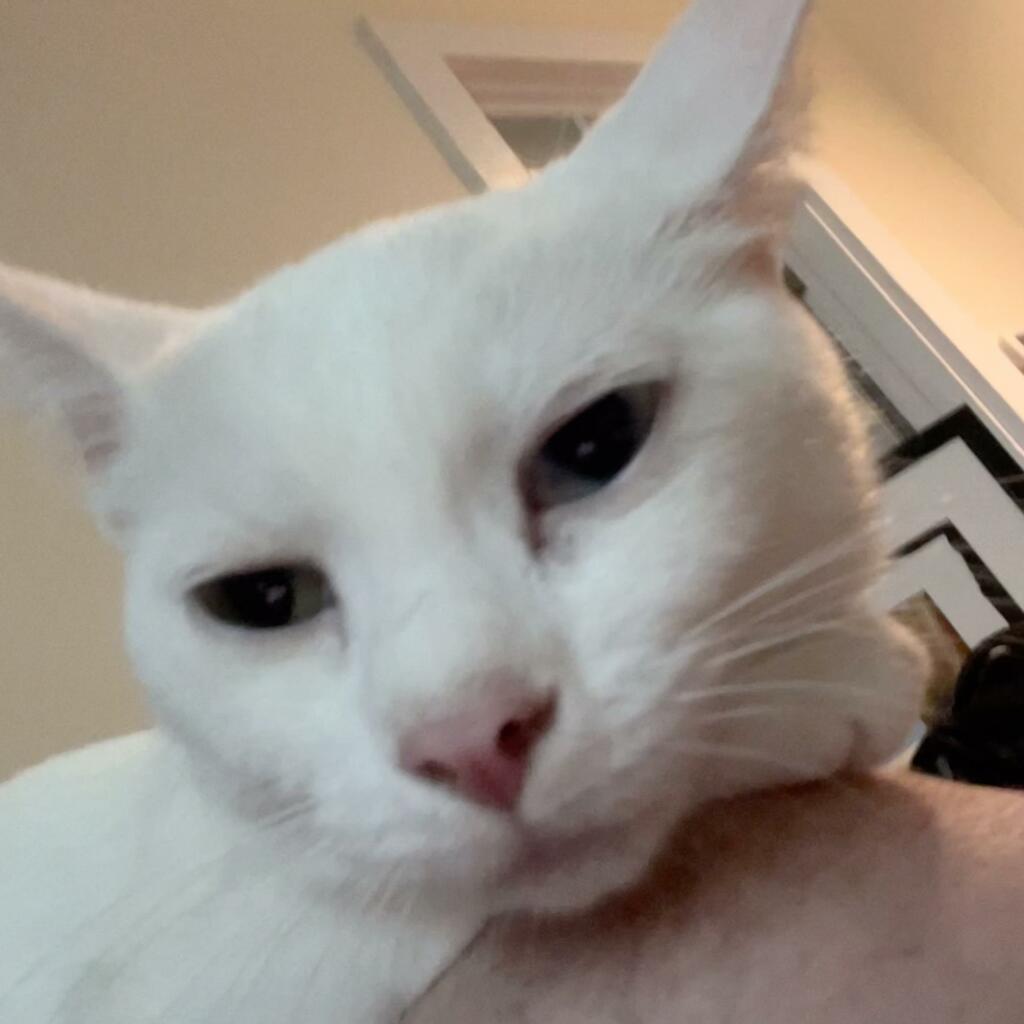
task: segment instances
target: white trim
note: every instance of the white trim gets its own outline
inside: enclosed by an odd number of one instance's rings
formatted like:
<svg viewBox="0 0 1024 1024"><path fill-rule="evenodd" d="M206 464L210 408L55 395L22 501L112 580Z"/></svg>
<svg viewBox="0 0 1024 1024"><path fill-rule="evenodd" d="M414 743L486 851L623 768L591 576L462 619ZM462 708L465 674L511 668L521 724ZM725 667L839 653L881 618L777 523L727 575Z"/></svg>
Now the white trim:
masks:
<svg viewBox="0 0 1024 1024"><path fill-rule="evenodd" d="M359 36L388 79L409 106L415 118L441 152L465 187L472 192L509 187L524 183L528 174L469 93L451 70L445 59L450 36L443 26L388 23L361 19L356 27Z"/></svg>
<svg viewBox="0 0 1024 1024"><path fill-rule="evenodd" d="M809 191L793 223L787 260L807 287L804 298L809 308L822 321L865 370L915 429L921 430L964 402L963 393L957 384L890 297L823 214L820 194ZM879 344L879 338L885 338L888 344Z"/></svg>
<svg viewBox="0 0 1024 1024"><path fill-rule="evenodd" d="M574 61L643 64L654 40L633 34L497 28L450 23L412 23L362 18L357 24L357 33L390 82L411 107L413 114L446 158L461 181L471 192L514 187L529 181L529 174L449 64L451 58L468 57L531 61Z"/></svg>
<svg viewBox="0 0 1024 1024"><path fill-rule="evenodd" d="M889 336L907 326L898 315L885 308L884 296L879 294L875 283L836 238L834 247L822 244L820 233L829 231L807 202L794 223L787 260L806 286L804 300L809 308L865 370L907 421L917 430L924 429L958 404L959 392L950 385L949 395L937 395L935 387L922 387L910 368L901 364L899 351L916 342L914 337L898 339L892 346L882 346L877 343L880 316ZM947 379L939 376L937 386L945 391ZM841 284L834 286L838 274Z"/></svg>
<svg viewBox="0 0 1024 1024"><path fill-rule="evenodd" d="M967 566L945 537L939 537L922 548L890 565L886 575L873 586L870 596L879 612L890 612L908 600L922 593L928 596L967 646L973 649L985 640L1006 627L1007 623L985 598ZM927 732L927 727L923 721L917 721L903 744L902 752L888 766L890 770L908 769L916 751Z"/></svg>
<svg viewBox="0 0 1024 1024"><path fill-rule="evenodd" d="M939 537L917 551L894 563L884 577L873 587L871 597L879 611L888 612L921 593L928 595L967 646L973 648L995 633L1005 628L1007 624L981 592L967 565L945 537Z"/></svg>
<svg viewBox="0 0 1024 1024"><path fill-rule="evenodd" d="M1020 607L1024 607L1024 523L1021 511L965 443L957 438L921 459L888 481L883 489L887 544L895 551L947 519L953 524L978 555L998 577L999 582Z"/></svg>
<svg viewBox="0 0 1024 1024"><path fill-rule="evenodd" d="M794 260L827 291L840 292L842 305L855 312L866 329L878 366L888 363L878 376L870 362L865 367L884 389L887 382L896 392L911 381L938 416L966 403L976 412L1016 460L1024 466L1024 375L1017 371L999 343L1001 338L984 330L946 295L837 175L819 161L806 160L800 169L808 185L804 216L798 219L793 235Z"/></svg>
<svg viewBox="0 0 1024 1024"><path fill-rule="evenodd" d="M810 187L794 226L791 256L794 268L809 285L809 302L831 326L835 324L858 361L913 425L920 427L962 403L971 406L1020 464L1024 467L1024 374L1014 369L996 336L990 336L954 305L844 183L819 161L805 161L802 169ZM642 64L655 40L631 34L511 29L453 24L402 23L362 20L359 30L363 40L468 189L506 188L524 183L530 176L452 68L452 58ZM551 99L533 96L537 109L550 110Z"/></svg>

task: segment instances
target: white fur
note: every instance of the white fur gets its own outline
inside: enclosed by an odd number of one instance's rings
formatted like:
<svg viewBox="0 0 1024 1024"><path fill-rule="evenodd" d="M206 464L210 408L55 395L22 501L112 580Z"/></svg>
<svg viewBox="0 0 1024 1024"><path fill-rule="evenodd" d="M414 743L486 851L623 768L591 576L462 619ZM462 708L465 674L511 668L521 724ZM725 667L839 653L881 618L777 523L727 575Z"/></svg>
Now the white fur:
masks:
<svg viewBox="0 0 1024 1024"><path fill-rule="evenodd" d="M126 553L128 646L161 726L158 733L89 749L33 770L0 791L0 1021L24 1024L389 1021L497 907L579 907L636 878L678 815L723 794L877 763L902 741L914 706L918 661L902 635L870 613L862 593L881 567L867 448L836 358L758 259L787 210L774 103L803 0L699 0L635 90L571 159L519 192L490 195L363 231L268 279L225 307L197 314L137 309L10 272L0 298L0 359L43 394L89 453L96 508ZM459 705L482 676L509 669L559 693L557 725L539 749L517 819L493 814L400 773L394 749L404 727ZM644 453L607 491L549 515L540 552L527 543L516 474L523 458L556 420L619 382L657 380L671 392ZM205 622L185 597L193 584L215 573L288 558L313 559L329 572L340 599L337 612L291 632L253 636ZM144 329L145 366L129 368L91 341L105 320L120 335L127 320ZM548 867L523 859L526 849L562 853Z"/></svg>

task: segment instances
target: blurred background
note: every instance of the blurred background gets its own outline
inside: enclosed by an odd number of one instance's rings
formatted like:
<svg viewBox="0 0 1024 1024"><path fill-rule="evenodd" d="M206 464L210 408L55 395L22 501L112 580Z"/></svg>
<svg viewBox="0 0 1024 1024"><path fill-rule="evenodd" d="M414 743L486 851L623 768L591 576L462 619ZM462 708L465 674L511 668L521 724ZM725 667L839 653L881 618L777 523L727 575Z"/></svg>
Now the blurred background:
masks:
<svg viewBox="0 0 1024 1024"><path fill-rule="evenodd" d="M358 16L657 35L680 10L676 0L123 0L4 0L0 7L0 260L135 296L184 304L212 303L364 221L457 197L466 190L355 35ZM1024 84L1019 58L1024 49L1024 4L1011 0L821 0L807 49L819 87L815 107L815 147L952 300L994 333L1024 322ZM0 432L0 777L50 753L138 726L144 719L120 645L120 585L117 555L98 538L80 504L74 479L23 426L5 415Z"/></svg>

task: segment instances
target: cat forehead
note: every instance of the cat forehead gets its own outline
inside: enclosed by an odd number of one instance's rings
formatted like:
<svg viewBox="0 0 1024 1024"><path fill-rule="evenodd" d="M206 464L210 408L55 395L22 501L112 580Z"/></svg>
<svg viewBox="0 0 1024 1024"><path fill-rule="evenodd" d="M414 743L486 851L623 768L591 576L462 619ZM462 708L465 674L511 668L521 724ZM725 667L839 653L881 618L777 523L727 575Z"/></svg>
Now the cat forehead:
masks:
<svg viewBox="0 0 1024 1024"><path fill-rule="evenodd" d="M594 374L624 370L659 345L656 308L662 296L684 278L685 253L673 252L671 261L660 260L651 247L636 244L612 207L580 204L568 210L528 191L495 194L364 230L273 276L244 296L168 371L169 388L223 403L226 393L301 396L310 413L318 402L342 414L351 403L406 404L417 392L437 398L451 414L458 406L477 416L479 402L518 405L548 401L550 393Z"/></svg>
<svg viewBox="0 0 1024 1024"><path fill-rule="evenodd" d="M545 190L529 189L474 198L399 221L371 226L273 277L241 301L234 329L290 359L311 348L328 347L355 365L392 374L395 360L406 366L452 359L463 369L510 361L524 363L523 354L543 364L576 360L578 343L590 352L631 307L642 306L647 295L637 279L657 269L657 262L621 223L630 219L609 204L561 204Z"/></svg>

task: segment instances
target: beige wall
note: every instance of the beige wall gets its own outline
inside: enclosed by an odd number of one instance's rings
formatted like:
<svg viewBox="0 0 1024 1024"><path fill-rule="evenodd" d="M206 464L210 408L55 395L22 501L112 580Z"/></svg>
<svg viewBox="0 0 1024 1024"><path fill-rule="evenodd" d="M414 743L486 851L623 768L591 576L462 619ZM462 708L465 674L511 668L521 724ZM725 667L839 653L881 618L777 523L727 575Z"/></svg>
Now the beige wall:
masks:
<svg viewBox="0 0 1024 1024"><path fill-rule="evenodd" d="M932 135L916 117L904 91L879 78L848 49L849 35L844 26L848 9L840 0L827 0L813 39L812 51L818 85L815 110L815 142L822 160L838 173L899 241L909 254L970 317L994 335L1024 329L1024 224L994 195L977 154L971 165L962 164L946 146L946 135ZM1024 120L1019 113L1005 119L1006 136L1000 145L1008 158L1014 130L1023 130ZM957 67L952 61L946 77L957 77ZM899 9L911 0L894 0L892 8ZM924 19L918 27L922 33L928 24ZM930 53L930 47L921 44L922 53ZM844 19L832 17L839 10ZM949 6L937 0L937 8Z"/></svg>
<svg viewBox="0 0 1024 1024"><path fill-rule="evenodd" d="M1019 220L1024 222L1024 77L1021 73L1021 55L1024 50L1024 2L1012 0L822 0L828 20L874 81L898 98L904 109L928 132L941 140L951 156L986 186L998 203Z"/></svg>
<svg viewBox="0 0 1024 1024"><path fill-rule="evenodd" d="M352 37L356 14L659 32L681 4L675 0L236 0L5 0L0 9L0 258L135 295L187 303L211 301L362 221L460 195L459 184ZM142 720L118 638L119 590L117 559L98 539L76 502L70 475L44 460L24 430L5 419L0 433L0 775L53 751L127 728ZM1016 311L1015 274L1024 253L1024 236L990 192L969 178L913 121L943 133L917 79L899 69L900 42L929 24L935 0L824 0L824 29L815 50L823 85L818 111L822 150L871 207L904 234L910 248L957 298L1001 320ZM933 45L956 42L961 26L943 32L953 9L999 8L995 0L940 0L945 13ZM966 126L956 135L958 151L971 151L982 135ZM899 34L891 46L872 37L893 15ZM949 234L950 224L986 256L987 264ZM1007 178L1006 168L993 157L972 164ZM939 58L928 43L930 74L937 80ZM849 43L874 78L846 54ZM1008 55L1005 74L1017 74Z"/></svg>

